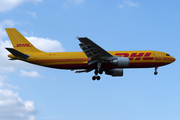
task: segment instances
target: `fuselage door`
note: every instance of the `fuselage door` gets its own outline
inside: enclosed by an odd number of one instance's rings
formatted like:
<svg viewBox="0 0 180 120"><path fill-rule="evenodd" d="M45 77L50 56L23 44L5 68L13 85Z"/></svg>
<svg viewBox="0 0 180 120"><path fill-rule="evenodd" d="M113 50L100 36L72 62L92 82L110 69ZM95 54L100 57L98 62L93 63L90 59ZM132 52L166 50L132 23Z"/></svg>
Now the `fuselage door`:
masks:
<svg viewBox="0 0 180 120"><path fill-rule="evenodd" d="M156 56L154 60L157 61L157 60L161 60L161 53L160 52L156 52Z"/></svg>

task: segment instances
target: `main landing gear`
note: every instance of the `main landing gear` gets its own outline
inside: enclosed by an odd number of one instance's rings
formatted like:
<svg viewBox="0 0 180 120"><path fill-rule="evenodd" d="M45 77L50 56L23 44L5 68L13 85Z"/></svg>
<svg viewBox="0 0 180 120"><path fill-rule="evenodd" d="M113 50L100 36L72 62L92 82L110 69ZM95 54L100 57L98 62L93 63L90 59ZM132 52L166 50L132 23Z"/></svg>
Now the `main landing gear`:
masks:
<svg viewBox="0 0 180 120"><path fill-rule="evenodd" d="M102 74L104 72L102 71L98 71L97 68L94 72L95 74L96 75L92 77L92 80L97 80L95 79L100 80L101 77L97 75L99 74L97 73Z"/></svg>
<svg viewBox="0 0 180 120"><path fill-rule="evenodd" d="M100 80L101 77L97 75L99 74L97 73L102 74L104 72L100 70L101 66L101 62L98 62L97 65L97 69L95 69L94 74L95 72L95 76L92 77L92 80L97 80L95 79Z"/></svg>
<svg viewBox="0 0 180 120"><path fill-rule="evenodd" d="M157 65L155 68L154 76L155 75L159 74L158 73L157 71L158 67Z"/></svg>

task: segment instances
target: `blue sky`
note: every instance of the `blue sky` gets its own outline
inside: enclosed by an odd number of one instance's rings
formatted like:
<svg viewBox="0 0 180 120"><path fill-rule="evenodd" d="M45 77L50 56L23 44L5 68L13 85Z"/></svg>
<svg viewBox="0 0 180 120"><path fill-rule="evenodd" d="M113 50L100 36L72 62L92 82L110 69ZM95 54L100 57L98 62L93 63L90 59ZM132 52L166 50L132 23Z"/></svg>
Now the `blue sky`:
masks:
<svg viewBox="0 0 180 120"><path fill-rule="evenodd" d="M172 1L150 0L152 1L136 0L119 0L107 1L101 0L97 1L93 0L53 0L5 0L7 1L0 0L0 55L1 59L0 64L0 119L7 120L11 119L16 120L100 120L176 120L180 120L180 99L179 62L180 57L179 53L180 25L180 20L179 7L180 1L176 0ZM9 61L7 56L8 52L3 48L11 46L9 39L5 31L7 27L14 27L19 31L38 48L46 52L56 51L61 52L80 51L79 42L76 38L77 36L89 38L108 51L119 50L154 50L166 52L177 58L175 62L169 65L158 68L159 75L154 76L154 68L144 69L124 69L124 77L113 77L102 74L100 81L92 81L93 72L88 73L76 74L72 71L54 69L37 66L19 61Z"/></svg>

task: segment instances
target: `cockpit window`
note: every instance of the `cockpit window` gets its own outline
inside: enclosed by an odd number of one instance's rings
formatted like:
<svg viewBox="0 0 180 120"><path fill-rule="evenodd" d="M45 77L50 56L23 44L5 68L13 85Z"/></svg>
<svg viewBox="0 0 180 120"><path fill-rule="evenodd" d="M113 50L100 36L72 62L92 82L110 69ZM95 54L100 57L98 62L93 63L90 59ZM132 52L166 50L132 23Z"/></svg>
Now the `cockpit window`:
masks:
<svg viewBox="0 0 180 120"><path fill-rule="evenodd" d="M171 56L168 54L166 54L166 56Z"/></svg>

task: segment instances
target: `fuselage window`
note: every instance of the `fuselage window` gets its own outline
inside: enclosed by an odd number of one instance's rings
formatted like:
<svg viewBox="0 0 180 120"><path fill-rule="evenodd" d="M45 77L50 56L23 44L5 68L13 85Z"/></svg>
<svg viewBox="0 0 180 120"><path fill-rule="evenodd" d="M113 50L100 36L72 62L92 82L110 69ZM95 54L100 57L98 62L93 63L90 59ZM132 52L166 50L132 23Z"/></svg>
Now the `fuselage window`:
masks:
<svg viewBox="0 0 180 120"><path fill-rule="evenodd" d="M171 56L168 54L166 54L166 56Z"/></svg>

